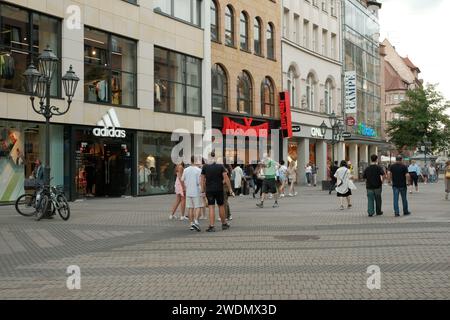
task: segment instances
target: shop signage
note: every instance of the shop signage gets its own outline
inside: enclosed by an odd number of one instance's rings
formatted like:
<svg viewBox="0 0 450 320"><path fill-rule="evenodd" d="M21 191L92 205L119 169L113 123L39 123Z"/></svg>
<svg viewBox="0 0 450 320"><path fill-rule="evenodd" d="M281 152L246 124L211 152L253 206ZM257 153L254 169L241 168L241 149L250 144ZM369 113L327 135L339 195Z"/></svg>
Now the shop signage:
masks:
<svg viewBox="0 0 450 320"><path fill-rule="evenodd" d="M346 122L347 126L351 126L352 127L356 125L356 119L353 117L347 117Z"/></svg>
<svg viewBox="0 0 450 320"><path fill-rule="evenodd" d="M291 113L290 106L290 98L289 93L290 92L286 91L280 93L280 98L279 105L280 109L281 127L282 134L283 138L290 138L293 136L292 123Z"/></svg>
<svg viewBox="0 0 450 320"><path fill-rule="evenodd" d="M347 139L352 137L352 134L349 132L344 132L342 135L342 137Z"/></svg>
<svg viewBox="0 0 450 320"><path fill-rule="evenodd" d="M239 132L244 136L260 137L264 138L268 137L269 128L269 124L267 123L255 126L252 126L253 118L244 118L244 125L243 125L231 120L229 117L223 117L223 127L222 132L225 136L230 129L235 134L239 134Z"/></svg>
<svg viewBox="0 0 450 320"><path fill-rule="evenodd" d="M293 126L292 128L292 132L295 133L301 132L301 127L299 126Z"/></svg>
<svg viewBox="0 0 450 320"><path fill-rule="evenodd" d="M363 136L372 137L377 137L377 133L376 132L373 128L369 127L364 123L359 123L358 128L358 133Z"/></svg>
<svg viewBox="0 0 450 320"><path fill-rule="evenodd" d="M313 137L317 137L324 138L324 135L322 135L321 130L322 129L313 127L312 129L311 127L311 136Z"/></svg>
<svg viewBox="0 0 450 320"><path fill-rule="evenodd" d="M349 72L345 72L344 80L345 90L345 113L348 114L356 114L357 112L357 100L356 71L347 71Z"/></svg>
<svg viewBox="0 0 450 320"><path fill-rule="evenodd" d="M97 124L101 128L95 128L93 131L94 136L101 137L122 138L126 138L126 130L116 129L121 127L121 126L114 108L111 108L103 117Z"/></svg>

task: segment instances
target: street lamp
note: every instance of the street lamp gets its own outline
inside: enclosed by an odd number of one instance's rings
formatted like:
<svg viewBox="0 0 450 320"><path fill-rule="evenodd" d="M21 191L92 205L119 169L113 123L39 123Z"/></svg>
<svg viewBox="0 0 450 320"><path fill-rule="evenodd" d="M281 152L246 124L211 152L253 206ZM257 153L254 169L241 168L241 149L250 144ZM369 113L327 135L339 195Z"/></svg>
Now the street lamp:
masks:
<svg viewBox="0 0 450 320"><path fill-rule="evenodd" d="M320 129L322 137L324 137L325 140L325 138L328 127L325 122L324 120L320 126Z"/></svg>
<svg viewBox="0 0 450 320"><path fill-rule="evenodd" d="M68 112L79 81L80 80L73 71L71 66L67 73L62 77L62 81L67 99L67 106L63 112L57 107L51 105L50 95L52 79L57 71L59 59L48 46L38 58L39 71L31 62L28 68L23 74L25 78L27 91L31 94L30 99L32 103L32 107L35 112L45 117L46 121L46 137L45 154L44 177L44 187L48 188L50 184L50 119L54 116L62 116ZM39 109L35 104L35 99L36 95L39 99Z"/></svg>
<svg viewBox="0 0 450 320"><path fill-rule="evenodd" d="M334 165L335 159L335 144L337 144L340 140L343 133L345 129L343 122L337 118L336 114L333 112L329 117L329 119L332 131L332 138L331 142L332 146L332 161Z"/></svg>
<svg viewBox="0 0 450 320"><path fill-rule="evenodd" d="M427 165L427 155L428 151L432 145L432 143L428 140L426 136L425 135L421 149L424 153L425 159L425 168Z"/></svg>

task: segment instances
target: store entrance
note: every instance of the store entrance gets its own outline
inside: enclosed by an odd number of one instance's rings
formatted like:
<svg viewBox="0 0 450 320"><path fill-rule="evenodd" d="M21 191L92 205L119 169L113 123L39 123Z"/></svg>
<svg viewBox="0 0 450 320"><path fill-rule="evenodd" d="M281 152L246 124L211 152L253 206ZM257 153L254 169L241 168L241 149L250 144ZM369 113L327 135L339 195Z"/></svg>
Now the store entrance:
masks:
<svg viewBox="0 0 450 320"><path fill-rule="evenodd" d="M131 142L126 140L109 138L99 138L88 135L82 135L78 141L76 146L75 173L75 189L77 198L90 197L118 197L131 195L131 175L132 169Z"/></svg>

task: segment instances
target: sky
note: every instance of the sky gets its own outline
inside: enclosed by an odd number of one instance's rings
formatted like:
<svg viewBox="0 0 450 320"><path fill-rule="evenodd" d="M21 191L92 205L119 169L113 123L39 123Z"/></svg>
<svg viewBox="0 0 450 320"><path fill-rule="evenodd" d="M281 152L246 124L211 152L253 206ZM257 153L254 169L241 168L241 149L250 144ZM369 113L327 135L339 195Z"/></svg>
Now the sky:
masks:
<svg viewBox="0 0 450 320"><path fill-rule="evenodd" d="M419 67L422 72L419 77L426 83L430 83L439 84L438 90L442 92L446 99L450 101L450 39L449 35L450 27L450 0L380 0L382 3L382 8L379 13L381 29L381 42L387 37L391 43L395 46L400 55L409 57L414 64Z"/></svg>

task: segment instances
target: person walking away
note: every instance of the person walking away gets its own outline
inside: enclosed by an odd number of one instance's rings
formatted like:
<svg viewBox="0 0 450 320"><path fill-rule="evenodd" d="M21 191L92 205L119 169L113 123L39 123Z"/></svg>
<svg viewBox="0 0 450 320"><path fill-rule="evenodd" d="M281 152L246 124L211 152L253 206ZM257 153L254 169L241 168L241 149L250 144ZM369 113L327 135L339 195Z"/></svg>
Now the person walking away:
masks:
<svg viewBox="0 0 450 320"><path fill-rule="evenodd" d="M376 213L377 217L383 215L382 208L382 193L383 177L386 175L382 167L378 165L378 155L371 155L371 165L364 170L363 177L366 181L366 185L368 202L368 213L369 217L373 217Z"/></svg>
<svg viewBox="0 0 450 320"><path fill-rule="evenodd" d="M280 197L285 197L285 191L286 185L288 181L288 169L285 164L284 160L281 160L280 162L280 166L278 170L278 174L280 181L280 187L279 189Z"/></svg>
<svg viewBox="0 0 450 320"><path fill-rule="evenodd" d="M289 193L289 197L293 197L297 195L298 194L295 190L295 185L297 178L297 168L296 163L295 161L291 161L289 164L287 173L288 175Z"/></svg>
<svg viewBox="0 0 450 320"><path fill-rule="evenodd" d="M242 184L244 176L244 174L242 168L238 165L234 168L233 172L234 180L234 192L237 196L241 196L242 194Z"/></svg>
<svg viewBox="0 0 450 320"><path fill-rule="evenodd" d="M434 166L432 165L430 165L429 170L429 175L430 183L435 183L436 181L436 170Z"/></svg>
<svg viewBox="0 0 450 320"><path fill-rule="evenodd" d="M422 176L423 180L422 172L420 168L416 163L415 161L412 161L409 167L408 166L408 171L410 178L410 189L409 193L411 194L413 193L414 185L416 189L416 192L419 192L418 185L418 180L419 176Z"/></svg>
<svg viewBox="0 0 450 320"><path fill-rule="evenodd" d="M305 173L308 186L311 186L312 180L312 167L310 163L308 163L305 167Z"/></svg>
<svg viewBox="0 0 450 320"><path fill-rule="evenodd" d="M407 181L409 177L408 168L403 163L403 158L400 156L396 156L396 163L390 167L389 180L392 185L393 190L394 202L394 212L396 217L400 217L399 203L399 195L401 196L404 215L407 216L411 214L408 207L407 192Z"/></svg>
<svg viewBox="0 0 450 320"><path fill-rule="evenodd" d="M312 170L311 168L312 182L313 186L316 187L317 185L317 175L318 169L316 165L314 164L312 164L311 166Z"/></svg>
<svg viewBox="0 0 450 320"><path fill-rule="evenodd" d="M256 190L254 191L253 198L255 198L255 195L259 193L259 196L261 199L262 195L262 187L264 179L264 175L262 165L260 162L255 169L256 181Z"/></svg>
<svg viewBox="0 0 450 320"><path fill-rule="evenodd" d="M422 174L424 181L425 186L428 182L429 176L429 169L427 164L426 163L422 169Z"/></svg>
<svg viewBox="0 0 450 320"><path fill-rule="evenodd" d="M347 201L348 208L352 208L351 199L352 192L349 186L350 185L350 181L352 177L350 170L348 167L347 163L344 159L340 164L340 168L336 171L335 176L337 180L337 187L336 185L337 196L340 200L340 210L344 210L344 203L343 205L344 197Z"/></svg>
<svg viewBox="0 0 450 320"><path fill-rule="evenodd" d="M193 155L191 158L191 166L184 170L181 179L185 192L186 203L186 207L188 210L189 219L191 227L190 228L191 231L201 231L198 219L199 219L200 211L203 206L202 196L200 191L200 182L201 170L198 163L197 165L194 157Z"/></svg>
<svg viewBox="0 0 450 320"><path fill-rule="evenodd" d="M245 172L247 180L248 178L248 182L249 190L248 188L249 194L254 194L255 188L256 188L255 184L256 185L254 177L254 172L255 170L252 164L247 165ZM251 192L250 190L251 188Z"/></svg>
<svg viewBox="0 0 450 320"><path fill-rule="evenodd" d="M279 207L278 200L278 192L276 184L276 172L278 164L268 156L265 156L263 160L264 172L264 179L263 183L261 200L259 204L256 205L260 208L264 208L264 201L268 193L272 193L274 197L275 201L273 205L273 209Z"/></svg>
<svg viewBox="0 0 450 320"><path fill-rule="evenodd" d="M445 183L445 200L449 200L450 188L450 161L448 161L446 162L445 171L444 179Z"/></svg>
<svg viewBox="0 0 450 320"><path fill-rule="evenodd" d="M208 200L210 225L206 231L209 232L215 232L215 205L219 206L219 214L222 224L222 230L228 230L230 227L226 221L223 192L224 180L229 190L233 190L228 176L226 168L221 164L217 163L214 152L212 152L211 157L212 163L204 166L202 170L201 179L201 183L202 193L205 193ZM234 191L230 193L234 198Z"/></svg>
<svg viewBox="0 0 450 320"><path fill-rule="evenodd" d="M232 218L229 202L228 200L229 196L232 192L232 190L228 189L228 187L225 180L223 180L223 186L224 204L226 220L231 222ZM232 168L229 164L226 168L228 177L230 177L231 176ZM220 221L220 216L219 219Z"/></svg>
<svg viewBox="0 0 450 320"><path fill-rule="evenodd" d="M181 163L176 166L175 173L176 178L175 181L175 190L176 198L172 208L172 211L169 217L170 220L176 218L175 213L179 206L181 209L181 214L180 219L181 221L188 220L188 219L185 215L185 206L186 202L185 197L185 193L181 179L182 176L184 171L184 167L183 163Z"/></svg>
<svg viewBox="0 0 450 320"><path fill-rule="evenodd" d="M331 196L332 191L335 190L336 186L337 180L335 176L335 174L339 167L338 166L338 161L335 161L335 162L331 164L330 171L330 177L331 181L329 193Z"/></svg>

